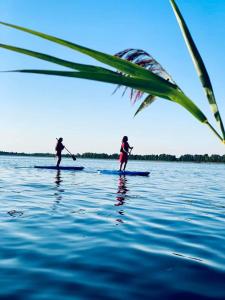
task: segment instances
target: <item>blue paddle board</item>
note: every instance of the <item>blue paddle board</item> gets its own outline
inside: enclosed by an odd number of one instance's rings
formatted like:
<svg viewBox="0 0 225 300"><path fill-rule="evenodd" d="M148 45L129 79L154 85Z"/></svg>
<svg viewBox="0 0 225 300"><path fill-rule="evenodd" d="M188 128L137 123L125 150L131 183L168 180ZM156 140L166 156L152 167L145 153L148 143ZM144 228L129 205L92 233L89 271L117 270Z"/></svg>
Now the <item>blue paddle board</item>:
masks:
<svg viewBox="0 0 225 300"><path fill-rule="evenodd" d="M109 170L99 170L97 171L101 174L118 175L122 175L139 176L149 176L150 172L136 171L125 171Z"/></svg>
<svg viewBox="0 0 225 300"><path fill-rule="evenodd" d="M34 168L43 169L59 170L68 170L73 171L82 170L85 168L83 167L78 167L62 166L57 167L55 166L34 166Z"/></svg>

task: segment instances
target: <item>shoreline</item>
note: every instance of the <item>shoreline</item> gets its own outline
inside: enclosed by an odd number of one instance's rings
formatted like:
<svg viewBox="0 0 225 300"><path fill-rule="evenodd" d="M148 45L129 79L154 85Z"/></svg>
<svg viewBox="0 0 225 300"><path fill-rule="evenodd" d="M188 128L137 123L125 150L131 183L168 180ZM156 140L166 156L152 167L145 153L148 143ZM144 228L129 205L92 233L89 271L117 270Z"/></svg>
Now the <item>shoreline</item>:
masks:
<svg viewBox="0 0 225 300"><path fill-rule="evenodd" d="M165 154L157 154L135 155L131 154L129 160L149 161L153 161L176 162L183 162L206 163L225 163L225 155L212 154L212 155L205 154L203 155L197 154L191 155L193 154L187 154L176 157L175 155ZM118 160L119 154L115 153L116 154L97 153L85 152L87 153L79 154L74 155L78 158L83 159L81 158L88 159L99 159L114 160ZM0 156L7 156L30 157L55 157L55 154L51 153L34 153L14 152L0 151ZM69 154L65 154L61 156L68 159L70 156Z"/></svg>

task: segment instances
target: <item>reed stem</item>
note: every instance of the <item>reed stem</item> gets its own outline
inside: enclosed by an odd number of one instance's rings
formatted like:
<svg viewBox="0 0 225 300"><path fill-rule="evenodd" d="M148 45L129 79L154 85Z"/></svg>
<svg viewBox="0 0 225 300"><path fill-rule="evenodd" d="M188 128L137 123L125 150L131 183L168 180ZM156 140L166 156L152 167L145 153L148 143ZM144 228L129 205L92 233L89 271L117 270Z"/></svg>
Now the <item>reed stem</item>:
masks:
<svg viewBox="0 0 225 300"><path fill-rule="evenodd" d="M204 123L207 124L209 127L214 133L221 141L223 143L225 143L225 141L221 136L208 121L208 120Z"/></svg>

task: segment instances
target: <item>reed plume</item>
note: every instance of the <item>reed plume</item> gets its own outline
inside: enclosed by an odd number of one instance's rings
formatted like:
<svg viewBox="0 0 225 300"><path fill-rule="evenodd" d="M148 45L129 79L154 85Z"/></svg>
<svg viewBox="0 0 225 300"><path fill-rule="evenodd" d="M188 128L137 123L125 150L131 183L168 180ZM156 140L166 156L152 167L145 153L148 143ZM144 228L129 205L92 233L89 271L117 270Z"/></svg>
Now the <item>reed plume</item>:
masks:
<svg viewBox="0 0 225 300"><path fill-rule="evenodd" d="M176 85L175 81L172 78L164 68L158 62L158 61L153 58L150 54L143 50L139 49L128 48L128 49L123 50L115 54L115 56L133 63L143 68L172 83ZM137 102L136 101L140 100L143 98L144 92L137 89L130 88L130 99L133 105ZM154 95L148 94L139 107L135 114L136 115L143 109L150 105L152 103L153 103L156 97ZM113 92L113 94L122 86L120 85L119 84ZM124 95L128 88L126 87L125 86L122 96ZM125 75L127 75L120 72L118 73Z"/></svg>

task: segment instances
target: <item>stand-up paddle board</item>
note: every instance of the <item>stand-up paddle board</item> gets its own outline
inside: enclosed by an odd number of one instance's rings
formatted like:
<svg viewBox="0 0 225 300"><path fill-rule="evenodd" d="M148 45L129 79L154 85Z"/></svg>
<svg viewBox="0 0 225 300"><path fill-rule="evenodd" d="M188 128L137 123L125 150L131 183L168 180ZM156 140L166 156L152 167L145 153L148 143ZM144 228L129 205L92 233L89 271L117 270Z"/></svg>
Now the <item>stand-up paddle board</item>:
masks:
<svg viewBox="0 0 225 300"><path fill-rule="evenodd" d="M116 175L122 175L139 176L149 176L150 172L136 171L125 171L109 170L99 170L97 171L101 174Z"/></svg>
<svg viewBox="0 0 225 300"><path fill-rule="evenodd" d="M57 167L55 166L34 166L34 168L43 169L59 170L68 170L73 171L82 170L85 168L81 166L82 167L78 167L62 166Z"/></svg>

